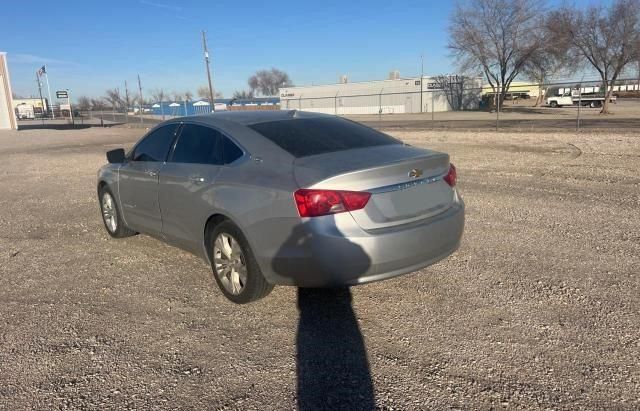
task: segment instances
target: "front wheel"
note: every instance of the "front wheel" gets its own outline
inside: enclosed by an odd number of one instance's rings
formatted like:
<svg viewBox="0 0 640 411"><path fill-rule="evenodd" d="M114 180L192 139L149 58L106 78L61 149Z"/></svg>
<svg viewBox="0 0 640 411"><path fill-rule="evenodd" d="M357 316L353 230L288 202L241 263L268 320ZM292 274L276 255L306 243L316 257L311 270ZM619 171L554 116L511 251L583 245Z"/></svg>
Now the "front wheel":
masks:
<svg viewBox="0 0 640 411"><path fill-rule="evenodd" d="M560 106L558 104L557 101L551 101L550 105L552 108L556 108Z"/></svg>
<svg viewBox="0 0 640 411"><path fill-rule="evenodd" d="M100 205L103 222L108 233L115 238L122 238L132 236L138 233L127 227L122 219L121 214L111 190L106 186L99 189L99 195Z"/></svg>
<svg viewBox="0 0 640 411"><path fill-rule="evenodd" d="M223 294L231 301L238 304L244 304L258 300L268 295L274 287L266 281L245 238L239 228L230 221L224 221L215 227L211 236L212 242L210 246L211 250L212 270L216 281Z"/></svg>

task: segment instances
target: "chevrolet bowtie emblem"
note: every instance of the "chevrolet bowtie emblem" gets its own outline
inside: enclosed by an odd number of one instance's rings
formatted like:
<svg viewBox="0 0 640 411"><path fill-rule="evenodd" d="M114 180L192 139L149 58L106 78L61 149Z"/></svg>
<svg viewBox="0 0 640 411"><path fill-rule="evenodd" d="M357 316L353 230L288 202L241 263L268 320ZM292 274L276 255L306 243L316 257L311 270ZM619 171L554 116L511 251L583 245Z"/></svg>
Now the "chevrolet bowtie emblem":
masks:
<svg viewBox="0 0 640 411"><path fill-rule="evenodd" d="M409 177L414 178L418 178L422 176L423 174L423 170L414 168L415 169L410 170L408 174Z"/></svg>

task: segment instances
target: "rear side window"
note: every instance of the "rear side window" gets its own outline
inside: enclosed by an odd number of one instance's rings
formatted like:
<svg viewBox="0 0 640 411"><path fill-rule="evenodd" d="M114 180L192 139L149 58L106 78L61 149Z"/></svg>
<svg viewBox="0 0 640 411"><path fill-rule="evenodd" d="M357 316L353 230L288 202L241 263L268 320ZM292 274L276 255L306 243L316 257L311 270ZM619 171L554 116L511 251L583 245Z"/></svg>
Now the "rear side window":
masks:
<svg viewBox="0 0 640 411"><path fill-rule="evenodd" d="M400 144L399 141L387 135L357 123L341 118L316 118L312 119L292 119L253 124L248 126L296 157L303 157L326 153L366 147L394 144Z"/></svg>
<svg viewBox="0 0 640 411"><path fill-rule="evenodd" d="M164 162L165 161L171 145L173 141L176 128L178 124L171 124L157 129L143 139L135 148L131 158L134 161Z"/></svg>
<svg viewBox="0 0 640 411"><path fill-rule="evenodd" d="M239 158L243 155L243 151L232 141L228 138L225 137L223 141L223 155L224 163L227 164L231 163Z"/></svg>
<svg viewBox="0 0 640 411"><path fill-rule="evenodd" d="M211 128L203 126L191 124L185 124L181 131L170 162L219 165L223 164L222 157L222 143L223 137L221 133Z"/></svg>

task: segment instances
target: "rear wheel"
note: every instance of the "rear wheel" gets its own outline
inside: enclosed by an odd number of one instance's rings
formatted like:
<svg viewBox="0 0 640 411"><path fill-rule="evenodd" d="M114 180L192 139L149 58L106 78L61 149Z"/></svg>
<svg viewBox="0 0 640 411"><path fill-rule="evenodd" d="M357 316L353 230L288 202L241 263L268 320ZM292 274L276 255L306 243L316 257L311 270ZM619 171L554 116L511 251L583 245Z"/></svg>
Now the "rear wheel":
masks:
<svg viewBox="0 0 640 411"><path fill-rule="evenodd" d="M211 236L211 250L212 270L217 283L224 295L234 303L241 304L252 302L262 298L269 294L273 288L265 279L246 240L238 227L228 220L222 222L215 227Z"/></svg>
<svg viewBox="0 0 640 411"><path fill-rule="evenodd" d="M558 105L557 101L552 101L551 100L550 105L552 108L556 108L560 106Z"/></svg>
<svg viewBox="0 0 640 411"><path fill-rule="evenodd" d="M132 236L138 234L126 226L123 221L114 196L108 187L105 186L99 189L99 196L101 211L103 222L108 233L115 238L122 238Z"/></svg>

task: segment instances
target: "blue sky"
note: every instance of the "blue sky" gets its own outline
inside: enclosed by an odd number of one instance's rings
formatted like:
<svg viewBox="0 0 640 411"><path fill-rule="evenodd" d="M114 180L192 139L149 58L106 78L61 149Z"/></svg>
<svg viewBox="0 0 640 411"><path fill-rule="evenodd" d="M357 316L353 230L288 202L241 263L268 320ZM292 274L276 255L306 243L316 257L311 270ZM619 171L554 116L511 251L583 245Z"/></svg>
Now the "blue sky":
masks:
<svg viewBox="0 0 640 411"><path fill-rule="evenodd" d="M69 88L74 95L102 96L107 88L124 87L124 80L133 89L139 72L145 94L160 87L168 91L195 91L198 86L207 84L202 55L200 31L206 30L212 56L215 87L229 97L234 90L247 89L246 79L258 69L274 67L287 71L296 85L335 83L341 74L347 74L352 82L385 78L391 70L398 69L403 76L417 75L420 69L420 54L425 53L425 74L451 72L455 70L446 48L448 17L453 7L453 1L313 1L177 1L161 0L85 1L33 1L28 4L14 1L3 4L3 23L0 27L0 51L7 51L14 92L20 95L36 95L35 71L46 63L52 90Z"/></svg>

